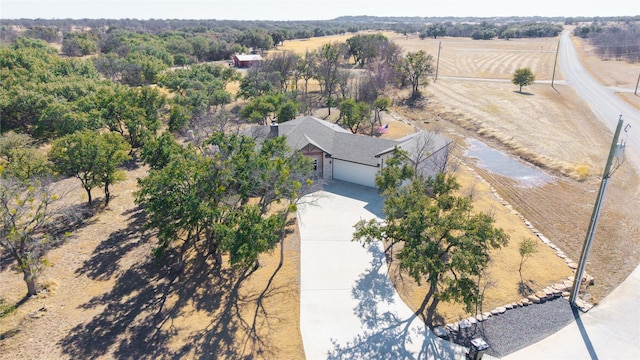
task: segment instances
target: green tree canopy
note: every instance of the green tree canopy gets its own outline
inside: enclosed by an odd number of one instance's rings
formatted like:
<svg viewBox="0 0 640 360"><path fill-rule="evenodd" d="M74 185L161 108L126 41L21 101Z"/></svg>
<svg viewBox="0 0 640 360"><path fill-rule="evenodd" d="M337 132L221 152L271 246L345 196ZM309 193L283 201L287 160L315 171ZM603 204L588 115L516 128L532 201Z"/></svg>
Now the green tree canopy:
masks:
<svg viewBox="0 0 640 360"><path fill-rule="evenodd" d="M420 95L419 87L427 85L427 76L432 72L432 56L427 54L422 50L415 52L409 52L400 62L398 69L402 76L410 82L412 86L411 99L417 99Z"/></svg>
<svg viewBox="0 0 640 360"><path fill-rule="evenodd" d="M363 35L357 35L345 40L348 47L349 55L353 56L355 64L361 67L363 67L371 61L379 56L379 49L389 42L387 38L382 34L367 34Z"/></svg>
<svg viewBox="0 0 640 360"><path fill-rule="evenodd" d="M26 181L30 179L41 178L51 174L51 164L47 161L46 156L42 155L31 146L32 139L27 135L10 132L0 135L0 176L8 177L17 179L21 181Z"/></svg>
<svg viewBox="0 0 640 360"><path fill-rule="evenodd" d="M419 35L421 39L423 39L427 37L431 37L435 39L438 37L446 36L447 32L447 27L442 23L432 23L427 26L423 31L421 31Z"/></svg>
<svg viewBox="0 0 640 360"><path fill-rule="evenodd" d="M395 258L399 263L399 267L417 282L428 282L430 290L421 307L422 312L431 297L433 309L440 300L461 302L469 312L479 299L481 293L476 280L488 263L490 250L501 247L507 243L508 237L503 230L494 228L491 216L487 214L474 212L470 198L459 196L455 193L459 186L454 176L441 173L434 177L427 178L415 172L406 162L408 155L397 149L375 181L385 196L383 211L386 218L382 221L361 221L357 224L353 239L367 243L382 239L388 246L386 251L392 251L395 245L399 245ZM400 185L408 180L406 187Z"/></svg>
<svg viewBox="0 0 640 360"><path fill-rule="evenodd" d="M123 179L125 175L117 169L121 164L130 158L128 154L131 148L122 136L116 133L107 133L99 134L89 131L81 131L53 141L49 156L58 172L66 176L72 176L79 179L88 196L88 204L92 203L91 189L96 186L104 186L105 194L105 203L108 204L110 197L109 186L114 183Z"/></svg>
<svg viewBox="0 0 640 360"><path fill-rule="evenodd" d="M377 121L381 126L381 122L380 113L383 112L389 112L389 108L391 104L391 99L383 96L384 97L379 97L375 100L373 105L374 113L374 121Z"/></svg>
<svg viewBox="0 0 640 360"><path fill-rule="evenodd" d="M522 87L527 86L533 84L535 77L533 73L530 68L526 67L524 68L520 68L516 70L514 74L512 79L512 83L519 86L519 92L522 92Z"/></svg>
<svg viewBox="0 0 640 360"><path fill-rule="evenodd" d="M367 103L363 102L357 102L352 99L344 99L339 102L340 117L343 123L349 128L352 133L356 134L359 128L366 120L370 118L371 112L371 107Z"/></svg>
<svg viewBox="0 0 640 360"><path fill-rule="evenodd" d="M245 267L257 261L258 254L274 248L282 237L287 214L295 210L294 201L298 198L301 187L311 173L312 168L309 159L289 150L283 137L266 139L259 148L253 139L242 136L216 133L205 143L206 149L199 150L191 146L181 155L173 157L165 167L152 170L147 178L139 180L140 189L137 194L137 202L144 206L149 218L147 226L158 231L159 244L154 251L159 256L176 241L180 246L180 255L193 245L206 250L221 264L223 254L228 254L232 265ZM285 201L284 206L275 208L271 205Z"/></svg>
<svg viewBox="0 0 640 360"><path fill-rule="evenodd" d="M165 131L159 138L146 142L144 146L142 147L140 155L142 160L153 169L157 170L162 168L169 164L174 157L183 155L185 150L181 145L177 143L175 139L171 133Z"/></svg>
<svg viewBox="0 0 640 360"><path fill-rule="evenodd" d="M266 125L270 120L273 120L274 116L278 113L281 107L285 102L284 94L280 93L268 93L254 98L244 106L240 113L242 117L250 122L259 122Z"/></svg>

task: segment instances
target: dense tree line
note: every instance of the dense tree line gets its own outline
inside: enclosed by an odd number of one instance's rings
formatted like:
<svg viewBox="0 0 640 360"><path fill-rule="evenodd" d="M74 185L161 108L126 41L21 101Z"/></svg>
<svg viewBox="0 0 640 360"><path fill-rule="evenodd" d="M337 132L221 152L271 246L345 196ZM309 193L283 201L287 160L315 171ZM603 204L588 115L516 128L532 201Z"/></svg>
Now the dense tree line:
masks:
<svg viewBox="0 0 640 360"><path fill-rule="evenodd" d="M492 18L467 17L463 18L445 17L379 17L362 16L358 17L341 17L333 20L315 21L246 21L224 20L198 20L78 19L49 20L45 19L5 19L0 29L0 40L9 41L24 35L50 42L57 42L64 38L70 54L76 55L98 50L105 54L116 50L109 43L126 32L133 34L158 36L165 50L173 56L175 65L191 64L198 61L225 60L235 51L246 49L268 49L287 40L339 34L364 30L393 31L406 34L418 33L422 36L439 36L472 37L480 39L495 37L505 38L555 36L560 24L595 20L593 19L554 17L514 17ZM600 18L601 21L637 21L637 17ZM122 57L122 51L115 51Z"/></svg>
<svg viewBox="0 0 640 360"><path fill-rule="evenodd" d="M158 84L172 90L174 95L169 104L170 108L168 123L170 131L181 131L189 129L205 137L209 128L214 128L221 131L228 116L224 106L234 101L234 97L226 88L229 83L240 79L240 75L235 69L218 65L204 64L196 64L187 69L177 69L173 71L166 72Z"/></svg>
<svg viewBox="0 0 640 360"><path fill-rule="evenodd" d="M521 38L555 37L562 31L563 27L557 23L526 23L504 24L493 22L484 21L478 24L476 23L454 23L450 22L440 23L432 23L420 30L419 34L421 38L431 37L434 38L445 36L460 37L470 37L477 40L487 40L495 38L505 38L503 39Z"/></svg>
<svg viewBox="0 0 640 360"><path fill-rule="evenodd" d="M289 213L295 210L295 202L311 184L312 167L309 159L287 148L284 138L268 139L259 145L251 138L225 132L223 108L234 99L226 89L227 83L240 79L236 70L225 66L202 64L155 74L154 80L174 93L169 101L158 88L146 82L134 85L129 81L122 81L123 74L101 79L92 59L62 57L42 40L22 36L9 46L0 46L0 73L3 79L0 89L0 105L2 120L0 141L0 251L14 259L17 269L23 273L29 296L38 293L37 280L48 250L64 241L60 226L69 223L53 204L59 199L54 181L62 177L75 177L86 192L89 209L97 210L92 190L101 187L104 192L104 207L109 205L112 185L126 178L121 165L138 156L152 168L150 175L141 181L137 200L150 217L147 227L159 232L155 255L161 255L175 243L181 243L179 253L195 248L203 248L219 268L223 254L229 255L229 263L235 267L248 268L257 263L258 255L282 243ZM179 145L170 132L160 132L164 121L171 130L199 127L204 130L199 139L188 146ZM150 54L155 38L149 37L149 44L135 36L118 44L129 49L129 54L146 52ZM49 151L35 148L50 140ZM144 59L136 58L131 63L140 64ZM160 53L149 55L161 60Z"/></svg>
<svg viewBox="0 0 640 360"><path fill-rule="evenodd" d="M92 62L71 58L63 58L58 56L53 49L40 40L18 40L10 47L0 47L0 69L4 80L0 86L0 115L2 119L2 132L13 130L26 133L41 139L55 138L83 130L95 131L104 128L120 133L134 148L141 147L147 137L154 136L159 127L159 115L167 102L157 89L148 87L134 88L117 84L109 80L101 80Z"/></svg>
<svg viewBox="0 0 640 360"><path fill-rule="evenodd" d="M640 26L638 23L628 22L623 24L609 25L600 25L597 23L579 26L574 29L574 35L584 38L588 38L591 44L596 47L596 52L602 59L609 60L607 59L623 60L634 63L640 61Z"/></svg>
<svg viewBox="0 0 640 360"><path fill-rule="evenodd" d="M51 42L59 42L61 38L67 54L73 56L84 55L98 51L104 54L114 52L123 57L147 43L155 51L161 49L171 54L175 60L162 59L169 65L181 65L203 61L228 60L233 53L249 49L258 50L267 50L287 40L356 32L367 28L351 24L322 21L242 21L220 20L182 20L90 19L72 20L21 19L17 20L5 20L0 28L0 40L8 42L25 35Z"/></svg>

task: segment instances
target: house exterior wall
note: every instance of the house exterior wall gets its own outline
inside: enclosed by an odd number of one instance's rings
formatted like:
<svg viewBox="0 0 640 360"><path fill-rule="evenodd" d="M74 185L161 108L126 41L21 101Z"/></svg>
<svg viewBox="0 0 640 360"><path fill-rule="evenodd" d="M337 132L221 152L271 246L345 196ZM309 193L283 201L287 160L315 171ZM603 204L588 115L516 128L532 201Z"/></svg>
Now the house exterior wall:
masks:
<svg viewBox="0 0 640 360"><path fill-rule="evenodd" d="M328 181L332 179L333 177L333 163L334 159L325 157L324 159L323 166L323 180Z"/></svg>
<svg viewBox="0 0 640 360"><path fill-rule="evenodd" d="M314 163L315 169L314 167L315 175L324 179L324 167L325 169L324 162L325 162L324 151L312 145L308 145L301 149L301 153L305 156L311 158Z"/></svg>

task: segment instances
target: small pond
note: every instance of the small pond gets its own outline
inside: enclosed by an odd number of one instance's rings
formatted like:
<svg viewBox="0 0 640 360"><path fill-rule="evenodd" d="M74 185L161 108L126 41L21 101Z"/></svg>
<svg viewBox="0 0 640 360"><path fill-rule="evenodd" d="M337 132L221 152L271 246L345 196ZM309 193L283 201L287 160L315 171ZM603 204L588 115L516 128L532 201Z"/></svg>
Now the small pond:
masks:
<svg viewBox="0 0 640 360"><path fill-rule="evenodd" d="M466 156L478 159L478 165L494 173L517 180L522 186L537 186L552 181L552 177L543 172L537 168L520 160L518 160L508 156L504 153L489 147L484 143L475 139L467 139L469 147L465 154Z"/></svg>

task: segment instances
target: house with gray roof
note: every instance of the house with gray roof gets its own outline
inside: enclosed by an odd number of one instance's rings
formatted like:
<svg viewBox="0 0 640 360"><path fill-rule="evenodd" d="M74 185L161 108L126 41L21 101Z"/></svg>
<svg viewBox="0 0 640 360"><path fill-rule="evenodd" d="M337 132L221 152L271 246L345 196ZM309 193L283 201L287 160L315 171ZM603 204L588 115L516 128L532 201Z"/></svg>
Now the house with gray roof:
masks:
<svg viewBox="0 0 640 360"><path fill-rule="evenodd" d="M423 131L414 133L397 140L380 139L375 137L353 134L349 131L333 123L309 116L305 116L280 124L256 127L253 131L254 136L258 137L269 136L286 136L288 146L292 149L300 151L305 155L313 159L316 176L326 180L336 179L375 188L375 176L384 166L385 160L389 158L396 146L408 152L415 161L417 168L428 175L432 175L442 170L443 157L447 155L451 141L437 134Z"/></svg>

